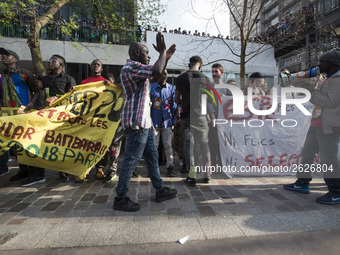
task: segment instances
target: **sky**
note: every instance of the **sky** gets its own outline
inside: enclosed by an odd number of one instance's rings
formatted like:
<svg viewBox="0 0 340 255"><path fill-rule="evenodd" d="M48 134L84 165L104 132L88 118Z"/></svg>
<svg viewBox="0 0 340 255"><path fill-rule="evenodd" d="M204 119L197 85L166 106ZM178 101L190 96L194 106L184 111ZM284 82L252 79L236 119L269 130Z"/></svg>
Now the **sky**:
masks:
<svg viewBox="0 0 340 255"><path fill-rule="evenodd" d="M218 0L161 0L162 3L166 5L164 14L158 17L160 24L166 26L168 31L181 27L182 31L185 30L193 32L195 31L209 33L216 36L221 33L224 37L229 34L229 15L225 4L220 4L224 1ZM215 24L216 21L217 27Z"/></svg>

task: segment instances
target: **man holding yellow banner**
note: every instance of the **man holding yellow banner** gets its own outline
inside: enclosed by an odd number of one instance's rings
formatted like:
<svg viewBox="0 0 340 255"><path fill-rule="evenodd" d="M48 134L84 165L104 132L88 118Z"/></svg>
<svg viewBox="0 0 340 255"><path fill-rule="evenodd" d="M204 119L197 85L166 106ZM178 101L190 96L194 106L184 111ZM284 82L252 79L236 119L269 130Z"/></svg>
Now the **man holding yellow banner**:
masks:
<svg viewBox="0 0 340 255"><path fill-rule="evenodd" d="M0 101L1 107L17 108L22 107L28 110L33 108L40 95L40 90L36 83L32 73L29 70L17 68L17 63L19 60L19 56L13 51L8 49L0 48L1 60L6 67L1 76L0 83L1 88L0 93L1 96ZM4 154L0 156L0 176L9 173L8 168L8 162L9 152L5 152Z"/></svg>
<svg viewBox="0 0 340 255"><path fill-rule="evenodd" d="M0 117L0 153L5 153L12 145L17 144L18 162L28 165L56 170L82 177L104 156L111 142L120 121L120 113L124 105L122 90L118 87L114 85L105 85L103 81L74 87L73 91L68 93L61 97L50 106L44 109L14 116Z"/></svg>

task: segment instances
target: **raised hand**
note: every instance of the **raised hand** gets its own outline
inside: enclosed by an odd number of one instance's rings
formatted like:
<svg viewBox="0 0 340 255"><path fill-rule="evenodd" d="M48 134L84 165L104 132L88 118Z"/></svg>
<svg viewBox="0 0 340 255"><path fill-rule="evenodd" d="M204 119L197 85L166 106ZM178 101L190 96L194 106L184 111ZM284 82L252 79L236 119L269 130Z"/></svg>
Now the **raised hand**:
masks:
<svg viewBox="0 0 340 255"><path fill-rule="evenodd" d="M171 46L167 51L166 54L166 59L167 61L172 57L176 50L176 45L174 44L172 45Z"/></svg>
<svg viewBox="0 0 340 255"><path fill-rule="evenodd" d="M166 51L166 45L164 40L164 36L160 33L162 32L158 32L156 36L156 41L157 45L156 47L153 43L153 46L157 52L162 53L164 51Z"/></svg>

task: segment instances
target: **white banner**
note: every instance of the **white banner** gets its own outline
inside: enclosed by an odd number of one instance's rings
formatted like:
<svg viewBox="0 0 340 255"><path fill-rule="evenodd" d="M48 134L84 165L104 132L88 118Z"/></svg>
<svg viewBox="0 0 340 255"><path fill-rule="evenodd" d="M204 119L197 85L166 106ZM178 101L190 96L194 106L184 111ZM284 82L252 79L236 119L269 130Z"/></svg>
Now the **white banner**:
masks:
<svg viewBox="0 0 340 255"><path fill-rule="evenodd" d="M286 105L286 115L281 115L281 104L279 99L275 112L269 115L254 115L248 108L247 102L245 100L245 114L242 116L232 115L233 101L232 97L222 97L222 106L219 107L218 120L215 122L218 129L218 133L222 163L222 169L216 169L216 171L224 171L230 178L234 175L260 176L277 175L295 175L298 165L301 161L300 153L303 146L306 135L310 125L310 116L306 116L296 105ZM271 96L263 96L261 97L253 97L253 104L255 109L262 110L267 110L272 107ZM311 113L314 105L310 103L306 103L302 105Z"/></svg>

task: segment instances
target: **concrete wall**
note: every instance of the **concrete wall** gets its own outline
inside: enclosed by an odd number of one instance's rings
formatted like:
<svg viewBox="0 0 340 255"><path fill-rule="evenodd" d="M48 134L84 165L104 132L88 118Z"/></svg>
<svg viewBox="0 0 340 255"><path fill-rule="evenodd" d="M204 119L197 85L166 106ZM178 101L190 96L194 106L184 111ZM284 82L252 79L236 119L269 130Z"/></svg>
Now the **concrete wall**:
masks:
<svg viewBox="0 0 340 255"><path fill-rule="evenodd" d="M224 66L225 72L232 73L239 73L239 65L233 64L227 61L220 59L228 59L239 63L239 60L224 43L227 43L234 52L238 53L240 49L240 42L230 40L224 42L218 38L213 39L205 37L200 37L167 33L164 35L167 46L170 47L171 44L175 43L177 47L176 53L168 64L168 69L173 69L182 71L187 70L189 58L194 55L198 55L202 57L203 61L203 71L208 72L212 71L210 62L218 61ZM41 49L43 61L47 61L53 54L63 55L68 63L78 63L87 64L98 58L104 63L102 64L121 66L125 64L128 57L128 46L122 45L113 45L89 43L79 43L64 41L41 40ZM246 66L246 73L260 72L267 76L276 76L278 71L274 57L274 49L269 46L265 46L263 52L251 60ZM0 37L0 47L8 48L15 51L23 61L31 61L31 55L25 39ZM148 32L146 45L149 49L151 57L151 65L157 60L158 54L151 44L156 43L156 32ZM248 52L255 50L262 45L259 44L249 43L248 48Z"/></svg>
<svg viewBox="0 0 340 255"><path fill-rule="evenodd" d="M58 54L65 57L65 58L68 63L81 63L85 64L90 63L95 59L100 59L104 64L111 65L124 65L128 56L128 46L122 45L94 44L96 43L79 43L64 41L40 40L41 50L43 61L47 61L53 54ZM20 60L31 61L31 54L26 42L26 39L16 38L10 38L0 37L0 46L15 51L19 56Z"/></svg>
<svg viewBox="0 0 340 255"><path fill-rule="evenodd" d="M168 33L163 35L168 48L169 46L175 43L177 49L175 54L168 64L168 69L174 69L187 70L190 56L199 55L203 61L203 65L202 70L211 72L212 62L217 61L224 66L225 72L234 73L239 73L240 68L239 65L233 64L225 60L232 60L239 63L239 58L232 54L232 51L239 53L240 51L240 41L227 40L223 41L218 38L213 39L205 37L199 37L188 35L181 35ZM264 75L269 76L277 76L278 70L274 56L274 49L270 46L264 46L260 44L249 43L247 48L248 52L256 51L259 47L263 47L260 54L256 56L247 63L246 68L246 73L250 74L254 72L260 72ZM151 64L158 58L158 54L151 44L156 44L156 32L152 32L148 31L147 36L147 45L149 49L151 57ZM227 47L226 43L228 44L231 49Z"/></svg>

